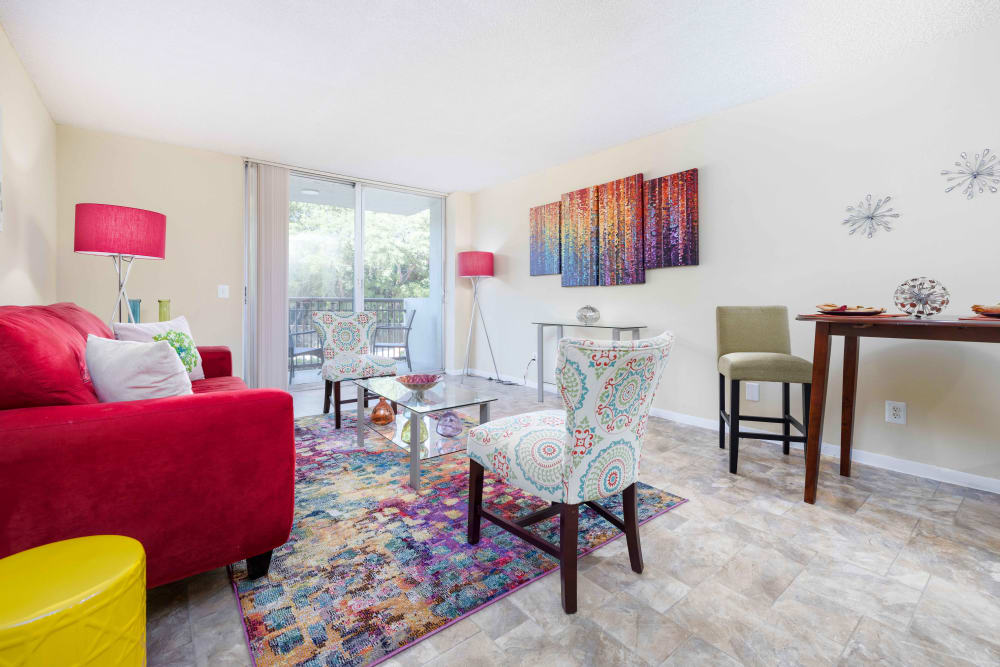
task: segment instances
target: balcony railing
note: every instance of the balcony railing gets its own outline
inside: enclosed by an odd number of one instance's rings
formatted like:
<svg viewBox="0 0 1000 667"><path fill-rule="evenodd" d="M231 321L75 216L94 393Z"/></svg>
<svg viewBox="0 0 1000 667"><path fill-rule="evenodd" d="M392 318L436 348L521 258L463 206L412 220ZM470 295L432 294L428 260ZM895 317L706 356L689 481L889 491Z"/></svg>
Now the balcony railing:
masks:
<svg viewBox="0 0 1000 667"><path fill-rule="evenodd" d="M353 298L329 297L289 297L289 358L290 380L294 379L294 372L319 368L322 364L319 336L312 323L311 312L319 311L353 312ZM376 313L375 354L396 358L405 357L407 313L404 307L404 300L400 298L366 298L364 302L364 310Z"/></svg>

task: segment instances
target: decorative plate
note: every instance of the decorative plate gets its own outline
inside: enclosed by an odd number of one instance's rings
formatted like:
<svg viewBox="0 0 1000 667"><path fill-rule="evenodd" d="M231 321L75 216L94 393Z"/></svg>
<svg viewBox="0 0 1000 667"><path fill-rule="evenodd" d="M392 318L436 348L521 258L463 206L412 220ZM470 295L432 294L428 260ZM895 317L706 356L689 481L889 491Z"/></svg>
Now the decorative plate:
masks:
<svg viewBox="0 0 1000 667"><path fill-rule="evenodd" d="M430 389L440 382L443 376L438 374L409 374L396 377L396 381L412 391L424 391Z"/></svg>
<svg viewBox="0 0 1000 667"><path fill-rule="evenodd" d="M816 306L820 313L831 315L860 316L870 316L884 313L886 309L866 306L852 306L832 304L824 304Z"/></svg>
<svg viewBox="0 0 1000 667"><path fill-rule="evenodd" d="M1000 318L1000 304L991 306L975 305L972 306L972 311L978 314L991 317L996 317Z"/></svg>

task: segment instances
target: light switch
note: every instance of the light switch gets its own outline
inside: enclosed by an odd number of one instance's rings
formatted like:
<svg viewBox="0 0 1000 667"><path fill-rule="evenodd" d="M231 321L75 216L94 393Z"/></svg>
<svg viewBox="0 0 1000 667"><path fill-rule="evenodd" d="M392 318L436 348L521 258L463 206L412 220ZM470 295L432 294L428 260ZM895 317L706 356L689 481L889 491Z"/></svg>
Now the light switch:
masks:
<svg viewBox="0 0 1000 667"><path fill-rule="evenodd" d="M228 299L230 295L229 290L229 285L217 285L218 294L218 298Z"/></svg>

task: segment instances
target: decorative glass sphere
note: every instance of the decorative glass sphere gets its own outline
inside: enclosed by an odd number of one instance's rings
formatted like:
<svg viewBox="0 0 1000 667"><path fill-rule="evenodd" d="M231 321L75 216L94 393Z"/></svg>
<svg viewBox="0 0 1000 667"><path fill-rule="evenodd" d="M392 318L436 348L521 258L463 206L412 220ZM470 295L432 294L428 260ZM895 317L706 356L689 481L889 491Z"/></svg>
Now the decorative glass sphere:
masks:
<svg viewBox="0 0 1000 667"><path fill-rule="evenodd" d="M950 304L950 296L948 291L939 281L925 277L909 279L896 289L894 296L895 305L901 310L917 318L932 316L940 313Z"/></svg>
<svg viewBox="0 0 1000 667"><path fill-rule="evenodd" d="M600 317L599 311L594 306L586 305L577 310L576 316L579 321L584 324L593 324L599 321Z"/></svg>

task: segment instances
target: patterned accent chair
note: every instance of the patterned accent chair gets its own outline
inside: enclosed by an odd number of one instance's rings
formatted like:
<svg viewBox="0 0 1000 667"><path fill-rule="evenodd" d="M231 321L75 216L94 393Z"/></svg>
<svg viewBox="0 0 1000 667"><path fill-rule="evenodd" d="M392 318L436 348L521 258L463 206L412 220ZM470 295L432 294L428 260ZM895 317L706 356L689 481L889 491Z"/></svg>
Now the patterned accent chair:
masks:
<svg viewBox="0 0 1000 667"><path fill-rule="evenodd" d="M356 312L346 313L331 311L313 311L310 316L319 335L323 358L321 374L325 382L323 413L329 414L332 390L335 415L335 428L341 428L341 406L363 400L366 408L370 397L367 391L357 398L345 400L341 399L341 382L372 377L396 375L396 363L394 359L372 355L372 343L376 327L376 314L372 312Z"/></svg>
<svg viewBox="0 0 1000 667"><path fill-rule="evenodd" d="M470 430L467 453L470 460L468 530L468 544L479 542L481 518L485 518L560 560L563 610L568 614L575 613L579 505L585 505L625 533L632 570L640 574L643 568L638 529L636 484L642 446L652 400L661 379L673 342L673 334L666 332L654 338L621 342L563 338L559 343L556 380L566 410L533 412L492 421ZM552 504L513 522L482 508L484 470L488 470L504 482ZM528 526L558 514L560 518L560 545L555 545L527 530ZM624 518L615 516L596 501L622 493Z"/></svg>

